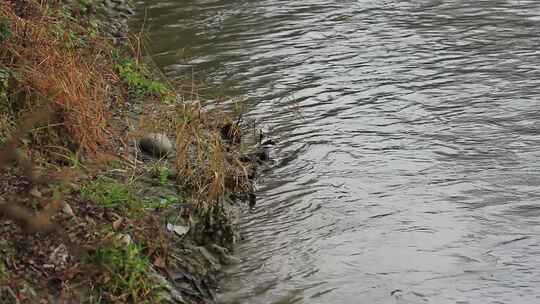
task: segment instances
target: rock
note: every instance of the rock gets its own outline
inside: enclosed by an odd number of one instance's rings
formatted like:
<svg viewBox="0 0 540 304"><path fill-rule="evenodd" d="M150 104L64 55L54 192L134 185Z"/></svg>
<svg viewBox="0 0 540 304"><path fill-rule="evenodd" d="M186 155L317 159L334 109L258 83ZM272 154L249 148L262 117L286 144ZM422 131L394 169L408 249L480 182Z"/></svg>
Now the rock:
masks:
<svg viewBox="0 0 540 304"><path fill-rule="evenodd" d="M177 169L175 168L171 168L169 171L169 172L168 176L167 176L169 180L176 180L178 177L179 173Z"/></svg>
<svg viewBox="0 0 540 304"><path fill-rule="evenodd" d="M191 250L192 249L200 254L200 256L204 258L209 264L212 268L216 270L220 268L220 264L219 262L213 254L208 251L205 247L201 246L191 246Z"/></svg>
<svg viewBox="0 0 540 304"><path fill-rule="evenodd" d="M29 192L31 195L37 198L41 198L42 197L42 193L35 187L33 187Z"/></svg>
<svg viewBox="0 0 540 304"><path fill-rule="evenodd" d="M232 255L226 254L222 256L222 260L221 260L223 264L228 265L234 265L239 264L243 261L241 259Z"/></svg>
<svg viewBox="0 0 540 304"><path fill-rule="evenodd" d="M269 148L265 146L261 146L256 149L256 150L252 152L253 158L257 160L259 162L266 162L270 160L271 159L270 154Z"/></svg>
<svg viewBox="0 0 540 304"><path fill-rule="evenodd" d="M72 209L69 204L64 201L61 204L62 211L66 214L72 217L76 216L75 215Z"/></svg>
<svg viewBox="0 0 540 304"><path fill-rule="evenodd" d="M157 133L150 133L145 136L139 140L138 145L141 150L148 153L153 156L159 158L165 157L171 153L173 149L173 145L169 139L165 134Z"/></svg>
<svg viewBox="0 0 540 304"><path fill-rule="evenodd" d="M134 242L129 234L119 234L118 237L118 241L127 246L131 245Z"/></svg>
<svg viewBox="0 0 540 304"><path fill-rule="evenodd" d="M183 236L189 231L189 227L185 226L175 225L168 223L167 226L167 230L169 230L171 232L175 232L177 235L182 237Z"/></svg>
<svg viewBox="0 0 540 304"><path fill-rule="evenodd" d="M267 146L276 145L275 141L271 139L267 139L269 140L266 140L263 142L262 143L263 146Z"/></svg>
<svg viewBox="0 0 540 304"><path fill-rule="evenodd" d="M152 268L150 275L158 284L162 287L159 292L160 303L183 304L187 303L178 290L163 276L153 269Z"/></svg>
<svg viewBox="0 0 540 304"><path fill-rule="evenodd" d="M238 264L242 262L241 259L230 254L228 249L223 247L216 244L214 244L210 246L212 249L219 258L222 264L227 265L231 265Z"/></svg>

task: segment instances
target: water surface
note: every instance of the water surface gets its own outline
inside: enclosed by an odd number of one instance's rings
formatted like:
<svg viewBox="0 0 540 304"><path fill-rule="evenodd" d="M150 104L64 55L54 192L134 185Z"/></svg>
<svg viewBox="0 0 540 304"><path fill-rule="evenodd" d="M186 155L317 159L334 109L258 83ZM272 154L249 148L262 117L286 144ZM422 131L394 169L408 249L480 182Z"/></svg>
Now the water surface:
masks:
<svg viewBox="0 0 540 304"><path fill-rule="evenodd" d="M154 59L170 78L203 77L211 84L222 84L246 95L249 116L266 125L277 142L275 167L261 179L256 209L245 215L241 228L245 238L238 246L238 255L244 262L228 269L219 294L220 303L539 303L540 299L540 85L540 1L450 1L420 0L414 1L234 0L146 1L139 2L139 20L146 16Z"/></svg>

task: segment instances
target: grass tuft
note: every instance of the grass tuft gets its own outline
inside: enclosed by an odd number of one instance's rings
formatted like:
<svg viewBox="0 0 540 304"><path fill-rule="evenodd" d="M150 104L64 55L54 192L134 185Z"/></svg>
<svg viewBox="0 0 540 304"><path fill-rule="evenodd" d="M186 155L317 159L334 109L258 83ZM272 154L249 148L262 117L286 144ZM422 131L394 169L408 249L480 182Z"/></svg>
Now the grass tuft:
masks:
<svg viewBox="0 0 540 304"><path fill-rule="evenodd" d="M121 78L131 90L129 91L137 97L141 97L151 95L155 95L160 96L170 94L171 90L164 84L153 79L145 68L137 64L133 58L123 58L115 66Z"/></svg>
<svg viewBox="0 0 540 304"><path fill-rule="evenodd" d="M156 303L157 299L155 293L160 287L151 279L149 274L150 264L147 257L143 254L141 248L132 242L131 244L126 245L116 244L105 246L96 250L92 257L93 261L98 265L104 269L104 271L98 280L98 288L102 291L109 293L113 296L115 301L128 301L132 303Z"/></svg>
<svg viewBox="0 0 540 304"><path fill-rule="evenodd" d="M131 209L135 198L130 188L124 184L119 182L114 179L106 177L100 177L81 189L81 192L84 198L88 199L101 206L107 208L125 210Z"/></svg>

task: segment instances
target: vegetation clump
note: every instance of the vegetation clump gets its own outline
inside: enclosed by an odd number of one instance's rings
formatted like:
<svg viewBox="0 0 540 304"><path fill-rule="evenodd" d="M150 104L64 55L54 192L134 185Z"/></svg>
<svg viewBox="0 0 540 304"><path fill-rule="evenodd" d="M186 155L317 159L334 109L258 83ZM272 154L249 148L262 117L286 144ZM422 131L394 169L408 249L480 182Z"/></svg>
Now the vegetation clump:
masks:
<svg viewBox="0 0 540 304"><path fill-rule="evenodd" d="M128 208L131 203L136 200L131 190L124 184L119 182L114 179L105 177L100 177L82 188L81 192L84 197L105 208L113 208L115 209Z"/></svg>
<svg viewBox="0 0 540 304"><path fill-rule="evenodd" d="M7 254L0 261L0 303L51 303L58 299L70 303L157 303L160 286L152 277L157 271L168 276L170 267L193 271L205 263L169 252L178 231L205 236L181 236L198 246L210 244L227 247L234 239L234 230L224 207L225 201L231 204L230 193L250 189L249 164L242 160L240 123L241 114L235 122L222 111L203 109L194 88L185 97L157 79L130 46L114 47L92 14L93 1L29 0L0 1L0 189L0 252ZM158 160L144 158L133 142L147 134L164 134L171 139L171 153ZM194 290L187 295L201 294L201 280L186 276ZM110 234L130 236L129 244L110 240ZM235 140L227 141L232 133ZM223 125L228 129L224 136Z"/></svg>
<svg viewBox="0 0 540 304"><path fill-rule="evenodd" d="M160 286L151 278L149 273L150 261L143 253L140 247L135 244L112 244L98 249L92 256L93 261L100 267L104 269L103 273L99 276L97 287L100 291L100 295L107 294L110 298L107 300L140 303L158 303L157 291Z"/></svg>
<svg viewBox="0 0 540 304"><path fill-rule="evenodd" d="M134 59L129 57L120 59L118 63L115 64L115 67L118 71L119 75L122 80L129 88L131 93L138 97L141 97L151 95L165 95L171 93L170 89L163 83L155 80L151 77L149 72L142 65L137 65Z"/></svg>

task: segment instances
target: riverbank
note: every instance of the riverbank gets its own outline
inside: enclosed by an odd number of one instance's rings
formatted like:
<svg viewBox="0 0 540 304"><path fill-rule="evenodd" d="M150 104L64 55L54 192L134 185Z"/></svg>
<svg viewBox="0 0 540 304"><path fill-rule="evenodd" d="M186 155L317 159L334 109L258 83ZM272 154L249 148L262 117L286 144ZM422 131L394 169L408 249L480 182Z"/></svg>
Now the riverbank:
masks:
<svg viewBox="0 0 540 304"><path fill-rule="evenodd" d="M49 1L41 2L12 0L0 3L0 212L2 216L0 223L0 303L205 303L214 301L215 276L224 264L239 262L230 254L238 236L236 221L247 200L254 204L253 179L260 156L252 147L256 137L243 134L241 113L203 109L193 90L188 93L177 92L146 64L140 54L140 39L128 37L121 26L114 25L98 12L107 8L89 1Z"/></svg>

